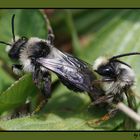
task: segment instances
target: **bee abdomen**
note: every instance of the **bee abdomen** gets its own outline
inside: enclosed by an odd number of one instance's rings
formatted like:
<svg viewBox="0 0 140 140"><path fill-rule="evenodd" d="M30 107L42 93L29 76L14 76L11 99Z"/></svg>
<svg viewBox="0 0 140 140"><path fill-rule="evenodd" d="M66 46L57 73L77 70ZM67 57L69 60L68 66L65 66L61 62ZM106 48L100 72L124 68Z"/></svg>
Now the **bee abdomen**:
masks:
<svg viewBox="0 0 140 140"><path fill-rule="evenodd" d="M79 88L74 84L67 80L59 76L60 81L64 84L67 88L76 92L83 92L85 91Z"/></svg>

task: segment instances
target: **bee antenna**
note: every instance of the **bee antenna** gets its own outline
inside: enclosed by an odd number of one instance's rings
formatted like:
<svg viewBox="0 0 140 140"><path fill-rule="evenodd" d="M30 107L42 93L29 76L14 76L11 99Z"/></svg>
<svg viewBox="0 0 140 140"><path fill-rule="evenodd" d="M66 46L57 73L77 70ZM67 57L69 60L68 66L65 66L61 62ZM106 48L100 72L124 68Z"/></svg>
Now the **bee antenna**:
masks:
<svg viewBox="0 0 140 140"><path fill-rule="evenodd" d="M15 14L13 14L11 22L12 30L13 42L15 42L15 38L14 27L14 22Z"/></svg>
<svg viewBox="0 0 140 140"><path fill-rule="evenodd" d="M11 44L3 41L0 41L1 44L3 44L7 45L12 46Z"/></svg>
<svg viewBox="0 0 140 140"><path fill-rule="evenodd" d="M109 59L112 60L123 57L133 55L140 55L140 52L131 52L133 53L128 53L115 56L114 56L111 58Z"/></svg>

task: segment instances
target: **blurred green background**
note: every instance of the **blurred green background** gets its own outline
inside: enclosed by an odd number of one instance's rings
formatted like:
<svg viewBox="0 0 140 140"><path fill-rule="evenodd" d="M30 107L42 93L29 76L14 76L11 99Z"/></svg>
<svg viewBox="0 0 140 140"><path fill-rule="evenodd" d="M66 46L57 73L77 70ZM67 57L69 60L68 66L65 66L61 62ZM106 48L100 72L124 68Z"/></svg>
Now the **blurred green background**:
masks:
<svg viewBox="0 0 140 140"><path fill-rule="evenodd" d="M134 9L44 9L41 11L37 9L12 9L4 10L0 10L0 40L10 42L12 37L11 30L11 20L12 14L16 14L15 21L15 34L19 36L33 37L33 36L45 39L47 38L47 23L42 14L46 14L49 19L55 35L55 47L59 48L62 51L70 53L92 64L96 58L103 55L109 57L118 54L140 51L140 10ZM36 115L30 116L28 113L33 111L41 99L39 90L35 86L32 81L32 78L30 74L25 74L21 79L12 73L11 67L13 62L9 59L5 49L5 45L0 45L0 126L2 130L72 130L128 130L124 122L126 116L120 113L113 118L100 124L94 124L95 121L105 114L106 110L103 109L99 110L90 106L90 100L87 94L75 93L69 90L63 85L57 82L58 81L57 77L53 74L53 82L52 97L42 111ZM140 56L124 57L125 62L132 66L136 74L136 82L134 86L134 89L137 94L140 94L140 76L139 72L140 66ZM138 130L140 128L139 123L134 129ZM139 101L137 98L137 106L139 112Z"/></svg>

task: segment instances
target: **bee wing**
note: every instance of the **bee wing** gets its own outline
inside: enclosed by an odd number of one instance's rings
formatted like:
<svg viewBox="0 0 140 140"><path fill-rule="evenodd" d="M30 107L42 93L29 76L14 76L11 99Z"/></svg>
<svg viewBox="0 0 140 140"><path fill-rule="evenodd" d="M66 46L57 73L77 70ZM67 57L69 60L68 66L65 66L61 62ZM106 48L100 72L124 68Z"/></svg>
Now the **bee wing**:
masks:
<svg viewBox="0 0 140 140"><path fill-rule="evenodd" d="M78 74L78 70L77 67L75 67L69 64L64 61L51 59L45 59L41 58L43 59L39 59L40 64L44 67L48 69L61 76L66 77L69 79L71 78L69 77L74 78L72 79L76 82L80 82L82 80L82 76L79 72Z"/></svg>
<svg viewBox="0 0 140 140"><path fill-rule="evenodd" d="M71 55L62 53L63 52L58 52L57 55L53 55L57 57L47 58L41 58L37 60L39 62L41 66L52 71L57 74L59 78L63 81L63 85L64 83L69 89L71 86L71 89L75 87L80 91L84 91L88 92L90 89L92 85L93 80L97 79L96 78L93 72L88 64L81 60L76 58ZM68 86L69 84L70 86L70 87Z"/></svg>

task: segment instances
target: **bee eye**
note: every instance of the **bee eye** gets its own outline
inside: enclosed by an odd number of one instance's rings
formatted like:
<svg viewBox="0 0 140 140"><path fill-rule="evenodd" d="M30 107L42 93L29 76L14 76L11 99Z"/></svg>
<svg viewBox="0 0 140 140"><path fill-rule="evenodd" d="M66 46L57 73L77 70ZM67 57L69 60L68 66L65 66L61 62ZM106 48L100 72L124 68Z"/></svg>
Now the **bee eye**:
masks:
<svg viewBox="0 0 140 140"><path fill-rule="evenodd" d="M97 69L99 70L96 70L97 73L103 76L114 77L115 73L115 72L114 68L109 65L104 65L106 66L101 66Z"/></svg>
<svg viewBox="0 0 140 140"><path fill-rule="evenodd" d="M106 68L102 70L102 74L106 76L112 75L113 74L113 70L110 68Z"/></svg>

